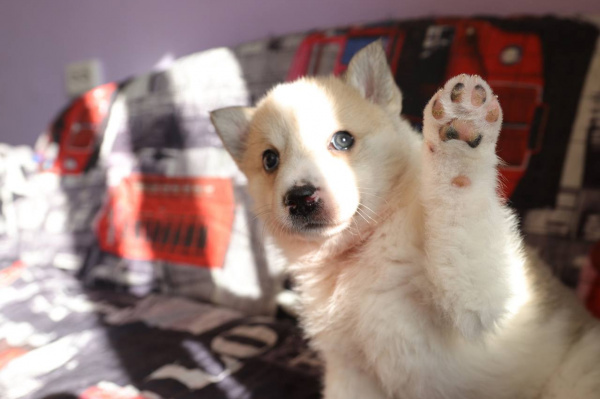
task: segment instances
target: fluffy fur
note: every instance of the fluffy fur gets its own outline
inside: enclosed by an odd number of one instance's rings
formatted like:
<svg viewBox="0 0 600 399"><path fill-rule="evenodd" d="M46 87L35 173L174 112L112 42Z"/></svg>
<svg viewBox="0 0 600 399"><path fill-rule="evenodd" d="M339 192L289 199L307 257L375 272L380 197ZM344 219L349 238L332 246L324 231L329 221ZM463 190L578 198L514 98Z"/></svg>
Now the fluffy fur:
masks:
<svg viewBox="0 0 600 399"><path fill-rule="evenodd" d="M489 86L480 77L463 75L450 80L425 108L423 136L419 135L400 116L402 98L390 72L380 44L372 44L354 57L344 78L327 77L307 78L275 87L253 108L232 107L213 112L212 120L225 145L248 178L256 211L287 257L302 301L301 315L304 329L326 361L324 395L325 399L380 398L600 398L600 327L552 276L524 253L515 217L498 196L495 147L502 119L500 107ZM307 183L318 189L309 201L319 201L318 219L318 227L293 223L290 205L284 200L290 189ZM330 143L336 131L350 131L356 141L348 151L337 151ZM280 163L274 171L266 172L262 158L265 149L279 153Z"/></svg>

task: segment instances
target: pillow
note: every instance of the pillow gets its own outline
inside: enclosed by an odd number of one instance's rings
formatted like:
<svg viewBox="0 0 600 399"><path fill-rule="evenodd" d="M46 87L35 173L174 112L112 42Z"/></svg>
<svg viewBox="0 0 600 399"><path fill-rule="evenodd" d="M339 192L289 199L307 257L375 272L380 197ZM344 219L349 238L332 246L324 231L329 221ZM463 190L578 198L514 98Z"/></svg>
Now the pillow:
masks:
<svg viewBox="0 0 600 399"><path fill-rule="evenodd" d="M84 277L92 284L108 283L141 295L154 291L195 298L230 307L251 314L269 314L275 311L275 298L281 287L281 269L259 223L250 213L245 179L223 147L209 120L209 111L234 104L248 104L248 94L240 66L232 50L216 49L185 57L177 61L167 70L138 77L125 84L117 96L111 110L100 152L100 167L106 171L108 193L94 223L98 245L85 268Z"/></svg>

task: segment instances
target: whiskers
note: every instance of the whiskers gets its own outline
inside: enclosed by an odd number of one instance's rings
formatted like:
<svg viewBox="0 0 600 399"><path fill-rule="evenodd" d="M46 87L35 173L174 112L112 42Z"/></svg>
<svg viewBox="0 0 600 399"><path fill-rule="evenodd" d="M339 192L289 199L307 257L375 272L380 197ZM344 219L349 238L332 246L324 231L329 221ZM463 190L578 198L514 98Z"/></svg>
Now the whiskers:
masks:
<svg viewBox="0 0 600 399"><path fill-rule="evenodd" d="M371 196L380 200L386 203L386 205L389 205L389 202L385 198L373 193L374 189L367 188L363 187L358 187L357 191L362 195L367 196Z"/></svg>
<svg viewBox="0 0 600 399"><path fill-rule="evenodd" d="M270 204L257 208L255 215L254 219L260 218L262 222L262 238L264 243L266 231L271 236L275 238L288 235L291 233L290 229L288 226L286 218L279 215L273 211ZM262 209L260 211L257 209Z"/></svg>
<svg viewBox="0 0 600 399"><path fill-rule="evenodd" d="M254 209L253 212L254 216L252 220L254 221L258 218L264 215L266 215L272 212L272 204L266 204L261 206Z"/></svg>
<svg viewBox="0 0 600 399"><path fill-rule="evenodd" d="M354 236L358 236L361 242L362 240L362 236L360 232L360 228L359 228L358 224L354 218L352 219L353 225L353 229L352 229L349 230L352 235ZM355 233L352 231L353 230L355 231Z"/></svg>
<svg viewBox="0 0 600 399"><path fill-rule="evenodd" d="M278 232L283 232L281 229L281 223L277 223L278 217L273 211L271 203L267 203L253 209L253 216L250 222L254 223L258 220L262 225L260 239L261 237L262 242L267 242L265 237L267 229L272 236L276 236Z"/></svg>
<svg viewBox="0 0 600 399"><path fill-rule="evenodd" d="M378 223L377 217L378 217L377 213L370 208L368 206L361 202L359 202L359 205L357 209L357 213L369 224L372 222L376 224Z"/></svg>
<svg viewBox="0 0 600 399"><path fill-rule="evenodd" d="M356 212L366 223L370 224L372 223L377 224L379 220L379 216L377 212L376 212L362 201L359 202ZM388 204L388 201L384 198L374 193L373 194L374 189L366 187L358 187L357 191L358 191L361 197L367 197L371 196Z"/></svg>

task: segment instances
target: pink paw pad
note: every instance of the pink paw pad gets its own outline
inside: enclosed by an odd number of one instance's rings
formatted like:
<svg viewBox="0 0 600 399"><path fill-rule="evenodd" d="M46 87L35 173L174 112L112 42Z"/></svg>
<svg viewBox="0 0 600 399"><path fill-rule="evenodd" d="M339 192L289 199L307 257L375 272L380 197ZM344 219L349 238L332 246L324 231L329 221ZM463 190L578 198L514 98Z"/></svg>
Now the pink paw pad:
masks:
<svg viewBox="0 0 600 399"><path fill-rule="evenodd" d="M447 141L455 139L464 141L472 148L476 148L481 143L482 135L476 132L474 126L471 122L457 119L454 119L448 124L441 127L439 131L440 139L443 141Z"/></svg>
<svg viewBox="0 0 600 399"><path fill-rule="evenodd" d="M498 103L497 100L488 108L488 111L486 115L486 121L492 123L496 122L498 120L500 113L500 108Z"/></svg>
<svg viewBox="0 0 600 399"><path fill-rule="evenodd" d="M473 90L471 94L471 104L474 106L478 107L482 105L487 99L487 94L484 88L480 85L476 85Z"/></svg>
<svg viewBox="0 0 600 399"><path fill-rule="evenodd" d="M444 114L444 109L442 103L437 99L435 99L432 108L432 114L435 119L439 119L443 118Z"/></svg>
<svg viewBox="0 0 600 399"><path fill-rule="evenodd" d="M431 109L432 116L442 124L439 128L439 137L441 141L460 140L466 143L472 148L477 148L481 143L487 130L501 118L501 110L496 96L493 95L488 85L478 76L461 75L448 82L445 88L441 90L435 95Z"/></svg>
<svg viewBox="0 0 600 399"><path fill-rule="evenodd" d="M459 188L464 188L470 186L471 182L469 178L468 177L463 175L460 175L455 177L452 181L452 185Z"/></svg>

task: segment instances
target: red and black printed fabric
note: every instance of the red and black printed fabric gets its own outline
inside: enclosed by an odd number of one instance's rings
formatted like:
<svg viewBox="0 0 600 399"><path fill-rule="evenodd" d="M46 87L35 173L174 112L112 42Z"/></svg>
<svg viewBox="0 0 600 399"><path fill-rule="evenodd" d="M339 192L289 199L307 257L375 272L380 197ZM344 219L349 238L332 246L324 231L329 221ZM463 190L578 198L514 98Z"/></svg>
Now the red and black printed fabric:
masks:
<svg viewBox="0 0 600 399"><path fill-rule="evenodd" d="M420 128L423 110L427 102L449 77L463 73L480 75L488 81L499 98L504 114L503 126L498 142L497 152L502 161L499 167L501 192L522 218L526 242L535 248L565 283L575 287L582 259L587 255L593 242L600 239L600 185L597 181L597 140L598 132L597 105L580 104L581 93L588 81L590 98L599 98L600 92L591 76L597 76L600 70L588 71L595 53L598 30L593 24L547 17L503 19L493 18L446 18L397 22L311 33L300 43L286 78L291 80L304 75L342 74L353 54L372 41L381 40L387 52L390 65L403 94L403 115ZM585 115L582 120L575 123L577 114ZM581 141L588 143L581 151Z"/></svg>
<svg viewBox="0 0 600 399"><path fill-rule="evenodd" d="M74 100L58 117L51 125L47 132L39 139L36 146L42 170L63 175L77 175L89 170L95 166L105 124L109 113L112 100L118 88L117 83L108 83L88 91Z"/></svg>
<svg viewBox="0 0 600 399"><path fill-rule="evenodd" d="M157 175L140 175L127 176L109 193L108 202L99 216L97 230L100 246L102 250L129 258L150 261L157 259L176 263L193 264L208 268L218 268L223 267L228 246L231 237L234 214L234 193L230 179L214 178L165 177Z"/></svg>
<svg viewBox="0 0 600 399"><path fill-rule="evenodd" d="M403 92L404 104L403 114L417 125L421 123L423 110L427 102L448 79L462 73L479 75L488 81L502 104L504 115L503 127L498 144L498 154L505 163L499 168L504 183L503 192L511 198L530 165L532 157L540 156L545 135L555 136L552 117L555 113L569 130L574 118L576 102L594 46L596 34L591 26L580 26L579 36L587 36L583 42L578 40L575 45L571 36L575 23L555 20L537 20L439 19L401 23L390 23L385 25L314 33L306 37L299 47L287 77L292 80L304 75L341 74L354 54L372 41L381 40L388 54L390 65ZM521 185L519 193L519 206L524 208L551 204L555 199L560 170L560 160L544 170L546 178L536 182L536 191L527 192L529 185ZM554 89L556 79L563 80L563 96L568 97L576 93L571 107L554 109L551 117L549 100L553 100L552 93L546 94L547 78ZM567 65L549 65L548 60L554 59L558 54L565 55ZM563 145L545 144L564 152L567 136L563 133L560 141ZM573 67L577 72L575 81L561 79L560 76L571 75ZM538 190L541 184L550 190ZM574 59L564 53L577 54Z"/></svg>

